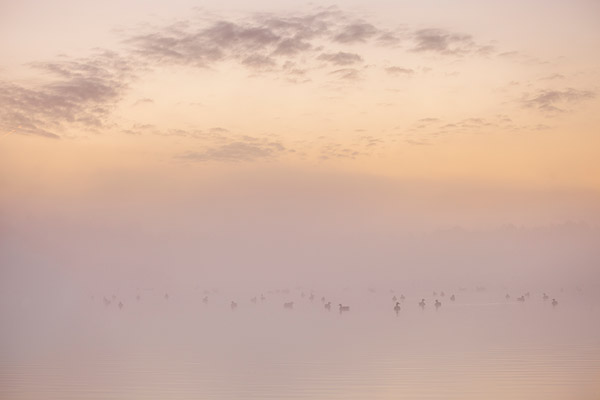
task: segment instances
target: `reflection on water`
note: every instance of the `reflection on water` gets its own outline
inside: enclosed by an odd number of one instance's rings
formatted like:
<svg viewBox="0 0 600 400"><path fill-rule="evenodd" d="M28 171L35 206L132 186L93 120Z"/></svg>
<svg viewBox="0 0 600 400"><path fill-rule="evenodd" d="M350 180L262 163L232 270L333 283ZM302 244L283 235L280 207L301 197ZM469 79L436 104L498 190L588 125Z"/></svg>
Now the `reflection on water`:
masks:
<svg viewBox="0 0 600 400"><path fill-rule="evenodd" d="M574 291L560 293L558 307L542 299L541 290L522 303L500 291L456 291L456 301L426 293L407 293L397 316L389 290L368 291L355 289L343 291L316 291L313 300L297 291L266 294L263 302L259 294L211 293L204 305L202 290L181 290L168 293L145 290L137 301L135 291L120 295L106 307L100 293L91 298L66 295L34 302L25 298L4 300L0 365L0 399L396 399L400 398L487 399L600 399L600 322L597 298ZM341 315L335 306L340 302L352 308ZM332 302L331 312L325 309L321 296ZM294 301L293 310L282 307L285 301ZM438 311L433 305L436 297L443 303ZM425 310L417 305L422 297L426 298ZM233 299L239 304L233 312L229 306Z"/></svg>

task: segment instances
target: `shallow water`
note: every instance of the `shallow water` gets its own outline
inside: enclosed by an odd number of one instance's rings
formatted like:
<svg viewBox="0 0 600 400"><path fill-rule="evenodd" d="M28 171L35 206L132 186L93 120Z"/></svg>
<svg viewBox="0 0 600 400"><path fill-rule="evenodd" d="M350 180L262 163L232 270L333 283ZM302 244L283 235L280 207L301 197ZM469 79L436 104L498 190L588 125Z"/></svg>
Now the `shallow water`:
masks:
<svg viewBox="0 0 600 400"><path fill-rule="evenodd" d="M523 304L503 299L505 292L456 291L456 302L440 297L444 305L436 312L431 293L410 293L396 316L389 291L343 290L317 292L313 302L293 289L290 294L270 293L264 302L250 303L251 295L232 292L209 295L209 304L203 305L201 290L172 291L167 301L159 291L145 290L139 302L135 300L136 291L122 292L108 308L102 304L102 294L79 296L66 294L39 301L23 298L3 301L0 365L0 399L399 399L600 399L600 317L595 297L577 292L560 293L560 303L556 308L535 293ZM335 303L331 311L325 310L319 298L323 295ZM334 306L339 302L352 306L350 312L340 314ZM283 301L295 301L294 310L283 310ZM416 305L423 296L429 303L423 311ZM234 312L228 305L233 298L240 304ZM120 299L125 304L121 311L116 305Z"/></svg>

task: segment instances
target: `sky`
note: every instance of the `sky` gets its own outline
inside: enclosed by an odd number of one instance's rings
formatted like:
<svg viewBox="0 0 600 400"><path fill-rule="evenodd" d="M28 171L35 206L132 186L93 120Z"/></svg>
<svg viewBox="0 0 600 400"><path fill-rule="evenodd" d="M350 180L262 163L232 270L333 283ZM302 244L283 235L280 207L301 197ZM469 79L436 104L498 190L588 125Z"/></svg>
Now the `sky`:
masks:
<svg viewBox="0 0 600 400"><path fill-rule="evenodd" d="M566 276L599 280L597 243L600 218L600 36L600 3L592 0L556 1L349 1L334 3L283 1L64 1L0 1L0 5L0 261L5 281L22 282L34 272L42 276L67 276L78 281L151 279L184 283L191 277L222 283L230 279L272 282L366 277L374 269L383 281L402 272L415 279L514 280L537 277L550 270L558 281Z"/></svg>

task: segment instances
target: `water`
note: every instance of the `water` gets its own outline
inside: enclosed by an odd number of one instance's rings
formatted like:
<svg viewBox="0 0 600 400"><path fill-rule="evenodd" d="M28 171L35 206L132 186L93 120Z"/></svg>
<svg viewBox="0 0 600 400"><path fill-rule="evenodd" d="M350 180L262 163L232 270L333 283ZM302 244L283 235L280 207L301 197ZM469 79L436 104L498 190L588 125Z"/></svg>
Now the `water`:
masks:
<svg viewBox="0 0 600 400"><path fill-rule="evenodd" d="M162 291L146 290L136 302L136 291L122 291L108 308L102 304L102 293L91 296L62 293L37 302L24 296L3 301L0 365L0 398L4 400L21 399L399 399L600 399L600 320L596 297L575 291L560 293L558 307L543 301L537 291L523 304L505 300L503 291L456 291L457 299L453 304L447 294L439 311L434 309L432 292L409 293L396 317L388 289L371 293L362 289L318 291L312 302L298 292L265 294L265 302L250 303L251 294L232 291L209 295L209 304L203 305L201 290L172 290L167 301ZM340 302L352 306L349 313L339 314L335 305ZM332 312L325 310L320 299L322 294L333 302ZM424 311L416 305L421 297L427 297L428 304ZM282 302L294 300L294 310L285 310ZM233 312L228 305L233 298L240 306ZM122 311L115 305L121 300L124 304Z"/></svg>

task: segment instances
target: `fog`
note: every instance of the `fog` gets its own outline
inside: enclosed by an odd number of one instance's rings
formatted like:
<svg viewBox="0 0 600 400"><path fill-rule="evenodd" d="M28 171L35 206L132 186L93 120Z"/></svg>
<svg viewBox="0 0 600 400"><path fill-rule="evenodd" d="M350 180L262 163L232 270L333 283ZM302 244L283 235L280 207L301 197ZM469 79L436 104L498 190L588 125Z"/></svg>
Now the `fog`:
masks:
<svg viewBox="0 0 600 400"><path fill-rule="evenodd" d="M392 398L406 394L414 398L478 398L491 390L500 398L566 398L574 393L591 399L598 392L593 383L600 369L599 283L600 231L595 224L594 195L491 187L462 182L412 182L345 174L252 171L225 174L219 180L169 179L167 174L148 180L110 174L71 182L62 189L11 183L2 202L0 309L2 324L2 398L36 399L151 398ZM553 379L561 385L559 391L538 390ZM350 307L350 311L339 313L338 303ZM283 309L284 302L294 302L293 309ZM557 362L562 363L554 373L548 369ZM427 304L422 310L417 303L424 297ZM530 292L523 304L516 299ZM400 312L394 312L395 296Z"/></svg>

